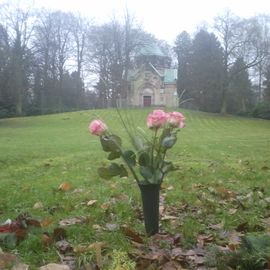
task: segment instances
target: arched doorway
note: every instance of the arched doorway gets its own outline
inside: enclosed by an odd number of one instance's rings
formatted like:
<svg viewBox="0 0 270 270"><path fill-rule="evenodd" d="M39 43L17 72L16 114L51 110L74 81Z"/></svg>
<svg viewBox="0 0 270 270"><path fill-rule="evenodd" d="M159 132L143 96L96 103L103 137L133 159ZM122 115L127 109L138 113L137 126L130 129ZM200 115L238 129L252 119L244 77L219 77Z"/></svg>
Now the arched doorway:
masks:
<svg viewBox="0 0 270 270"><path fill-rule="evenodd" d="M153 97L153 90L148 88L147 88L143 90L143 92L142 99L143 97L142 103L143 107L151 107L149 106L153 105L154 102Z"/></svg>

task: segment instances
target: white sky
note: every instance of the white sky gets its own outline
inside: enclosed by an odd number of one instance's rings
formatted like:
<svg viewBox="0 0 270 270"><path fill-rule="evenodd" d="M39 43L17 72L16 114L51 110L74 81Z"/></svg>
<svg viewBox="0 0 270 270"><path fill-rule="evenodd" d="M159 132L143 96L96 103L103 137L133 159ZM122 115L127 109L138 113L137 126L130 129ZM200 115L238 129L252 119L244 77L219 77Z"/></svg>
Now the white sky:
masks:
<svg viewBox="0 0 270 270"><path fill-rule="evenodd" d="M54 9L60 9L66 11L78 11L84 15L94 18L97 23L108 21L112 16L121 17L124 11L127 7L131 14L135 16L142 25L145 30L155 35L157 38L165 40L172 44L175 38L181 31L185 30L192 34L200 24L211 23L214 17L229 9L234 13L242 17L249 17L261 13L270 14L270 0L31 0L35 2L35 7L44 7ZM19 0L20 3L27 2L30 0ZM4 1L0 0L0 3Z"/></svg>

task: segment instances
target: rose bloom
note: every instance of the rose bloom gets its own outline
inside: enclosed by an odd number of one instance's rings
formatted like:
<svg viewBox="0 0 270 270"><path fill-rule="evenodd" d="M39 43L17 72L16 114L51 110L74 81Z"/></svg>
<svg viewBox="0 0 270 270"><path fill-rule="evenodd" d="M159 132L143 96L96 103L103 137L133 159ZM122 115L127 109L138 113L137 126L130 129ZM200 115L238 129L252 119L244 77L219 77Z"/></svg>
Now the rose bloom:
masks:
<svg viewBox="0 0 270 270"><path fill-rule="evenodd" d="M157 129L163 127L167 122L168 117L167 113L162 110L154 110L153 112L148 115L147 120L147 126L152 129Z"/></svg>
<svg viewBox="0 0 270 270"><path fill-rule="evenodd" d="M177 128L183 128L185 127L185 123L184 122L185 118L183 114L179 112L172 112L168 113L168 122L170 126Z"/></svg>
<svg viewBox="0 0 270 270"><path fill-rule="evenodd" d="M93 120L89 125L89 129L90 133L94 135L99 136L103 135L107 130L108 129L105 123L98 119L97 120Z"/></svg>

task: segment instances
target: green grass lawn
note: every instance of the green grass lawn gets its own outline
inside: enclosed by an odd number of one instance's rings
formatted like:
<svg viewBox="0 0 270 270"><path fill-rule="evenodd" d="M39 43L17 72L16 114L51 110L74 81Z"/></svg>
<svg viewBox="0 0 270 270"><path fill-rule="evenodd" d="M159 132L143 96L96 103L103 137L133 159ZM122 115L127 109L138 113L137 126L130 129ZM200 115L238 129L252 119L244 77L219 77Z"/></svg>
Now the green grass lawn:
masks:
<svg viewBox="0 0 270 270"><path fill-rule="evenodd" d="M40 220L51 219L51 224L42 230L51 232L58 224L61 219L84 216L88 218L86 224L67 226L68 241L74 246L103 241L107 244L107 254L115 249L127 251L131 248L129 242L120 230L105 231L108 224L127 225L144 234L143 223L138 219L137 210L140 206L139 192L133 179L115 179L107 181L99 178L96 168L107 162L105 153L101 149L98 138L89 134L88 129L89 122L98 117L104 120L113 132L127 139L127 137L114 110L91 110L79 112L23 118L0 119L0 224L8 219L14 219L21 213L27 213ZM270 210L266 199L270 197L270 121L187 111L183 111L186 117L186 128L180 131L178 143L167 156L178 168L165 179L166 205L174 206L178 209L185 207L186 211L180 212L178 222L163 221L160 229L183 235L184 243L187 247L195 243L198 234L209 234L209 225L223 223L224 229L231 230L246 222L246 232L257 232L262 219L268 217ZM38 235L33 234L16 247L16 252L32 269L50 262L57 262L59 258L54 248L44 249ZM145 128L145 119L150 110L128 110L133 125ZM57 192L58 185L66 181L73 187L67 192ZM97 203L90 207L82 203L97 199ZM36 202L42 202L43 208L33 208ZM230 198L230 194L237 194L238 203ZM78 261L87 259L87 255L78 255ZM105 210L104 204L110 202L110 207ZM124 145L129 146L128 142L124 139ZM82 192L72 192L76 189Z"/></svg>

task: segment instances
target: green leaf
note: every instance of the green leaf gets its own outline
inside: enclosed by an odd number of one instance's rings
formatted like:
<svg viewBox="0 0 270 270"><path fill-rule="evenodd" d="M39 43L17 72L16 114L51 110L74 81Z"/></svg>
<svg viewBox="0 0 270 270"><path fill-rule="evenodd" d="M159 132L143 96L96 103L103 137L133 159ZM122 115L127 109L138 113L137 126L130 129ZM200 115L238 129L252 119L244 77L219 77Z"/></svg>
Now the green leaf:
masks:
<svg viewBox="0 0 270 270"><path fill-rule="evenodd" d="M163 173L164 174L165 174L174 169L172 162L166 161L165 160L161 169Z"/></svg>
<svg viewBox="0 0 270 270"><path fill-rule="evenodd" d="M163 139L166 137L170 137L171 135L171 128L164 128L162 133L160 137L160 143L162 143Z"/></svg>
<svg viewBox="0 0 270 270"><path fill-rule="evenodd" d="M121 143L121 138L115 135L105 135L100 137L100 141L103 149L105 152L117 152L121 146L122 142Z"/></svg>
<svg viewBox="0 0 270 270"><path fill-rule="evenodd" d="M163 139L161 144L163 148L168 149L172 148L173 146L176 142L177 141L177 137L172 135L168 137L166 137Z"/></svg>
<svg viewBox="0 0 270 270"><path fill-rule="evenodd" d="M133 151L129 150L128 150L124 152L123 155L124 160L131 166L135 166L136 164L136 155Z"/></svg>
<svg viewBox="0 0 270 270"><path fill-rule="evenodd" d="M121 155L122 154L118 151L114 151L116 152L112 152L109 154L107 159L109 160L113 160L119 158Z"/></svg>
<svg viewBox="0 0 270 270"><path fill-rule="evenodd" d="M163 179L164 175L161 170L157 169L156 169L153 176L153 182L156 184L161 183Z"/></svg>
<svg viewBox="0 0 270 270"><path fill-rule="evenodd" d="M149 167L141 166L140 167L140 173L147 181L151 182L151 180L153 176L151 169Z"/></svg>
<svg viewBox="0 0 270 270"><path fill-rule="evenodd" d="M128 176L128 173L123 164L120 165L116 163L112 163L108 168L106 167L102 167L98 168L98 173L101 178L108 180L115 176L118 176L123 177Z"/></svg>
<svg viewBox="0 0 270 270"><path fill-rule="evenodd" d="M150 165L150 157L148 153L147 152L143 152L139 155L138 162L140 166L142 166L146 167Z"/></svg>
<svg viewBox="0 0 270 270"><path fill-rule="evenodd" d="M120 166L120 172L119 176L122 177L127 177L128 176L128 172L122 163Z"/></svg>
<svg viewBox="0 0 270 270"><path fill-rule="evenodd" d="M108 168L104 167L100 167L99 169L98 167L98 175L102 178L108 180L112 178L113 176L110 172Z"/></svg>

